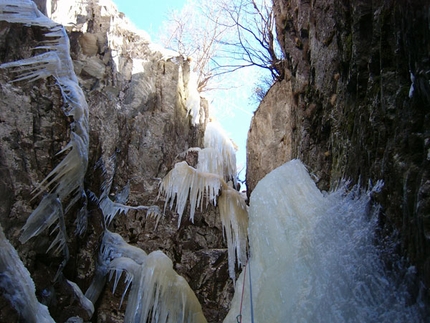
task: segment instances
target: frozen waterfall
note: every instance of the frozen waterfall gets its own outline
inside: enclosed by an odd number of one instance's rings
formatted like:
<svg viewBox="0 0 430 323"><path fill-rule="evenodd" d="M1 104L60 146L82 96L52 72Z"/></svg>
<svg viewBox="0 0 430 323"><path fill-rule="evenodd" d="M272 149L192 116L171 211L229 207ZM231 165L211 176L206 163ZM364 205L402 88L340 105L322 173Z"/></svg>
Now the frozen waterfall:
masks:
<svg viewBox="0 0 430 323"><path fill-rule="evenodd" d="M374 245L377 207L371 205L371 195L381 187L380 183L367 192L357 188L347 189L346 185L331 193L321 193L300 161L294 160L274 170L259 182L251 196L249 214L249 236L251 255L248 264L239 277L231 309L224 322L260 322L283 323L294 322L425 322L424 309L408 292L407 281L414 277L414 267L406 268L395 275L387 270L380 258L381 249ZM238 316L242 312L242 321Z"/></svg>

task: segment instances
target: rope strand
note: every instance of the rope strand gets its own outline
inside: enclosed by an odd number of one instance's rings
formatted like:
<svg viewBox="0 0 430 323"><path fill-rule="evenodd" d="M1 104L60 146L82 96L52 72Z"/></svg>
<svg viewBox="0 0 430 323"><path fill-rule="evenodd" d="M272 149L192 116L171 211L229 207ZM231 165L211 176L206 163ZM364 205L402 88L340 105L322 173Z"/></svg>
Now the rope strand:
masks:
<svg viewBox="0 0 430 323"><path fill-rule="evenodd" d="M244 267L244 275L242 289L241 299L240 306L240 312L238 316L236 317L237 319L237 323L241 323L242 321L242 309L244 293L245 284L246 274L246 267L248 263L248 259Z"/></svg>
<svg viewBox="0 0 430 323"><path fill-rule="evenodd" d="M251 319L251 323L254 323L254 316L253 305L252 288L251 270L251 267L249 262L249 276L250 294L250 303ZM248 260L247 263L248 265ZM248 259L249 261L249 258Z"/></svg>

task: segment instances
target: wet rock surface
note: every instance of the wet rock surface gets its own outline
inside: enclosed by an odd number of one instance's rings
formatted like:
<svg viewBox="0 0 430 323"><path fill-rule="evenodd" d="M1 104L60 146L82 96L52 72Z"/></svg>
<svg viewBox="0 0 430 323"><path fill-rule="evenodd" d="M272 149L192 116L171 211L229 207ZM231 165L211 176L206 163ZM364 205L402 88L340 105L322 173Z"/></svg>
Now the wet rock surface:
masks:
<svg viewBox="0 0 430 323"><path fill-rule="evenodd" d="M364 186L381 179L385 182L384 188L376 199L383 207L380 220L382 237L398 231L400 244L397 250L415 264L426 286L430 287L430 243L428 231L430 164L429 150L430 130L429 39L429 5L427 1L343 1L329 0L312 2L278 0L274 2L278 37L285 56L287 69L285 79L273 86L254 115L248 137L247 180L249 194L261 178L277 166L293 158L300 158L309 168L321 189L329 190L341 179L349 179Z"/></svg>

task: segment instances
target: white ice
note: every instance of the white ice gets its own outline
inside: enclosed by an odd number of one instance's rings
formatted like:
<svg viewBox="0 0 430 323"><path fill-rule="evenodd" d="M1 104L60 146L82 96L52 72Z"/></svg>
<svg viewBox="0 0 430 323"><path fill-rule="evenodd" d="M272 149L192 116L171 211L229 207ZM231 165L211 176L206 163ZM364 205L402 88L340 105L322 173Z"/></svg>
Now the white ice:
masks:
<svg viewBox="0 0 430 323"><path fill-rule="evenodd" d="M242 313L242 322L310 322L314 323L323 322L423 322L419 306L410 301L405 280L412 271L405 270L405 275L394 279L386 270L380 258L379 249L374 244L378 207L371 207L370 197L381 185L366 192L356 188L349 190L345 187L323 195L312 180L303 164L297 160L293 160L272 171L258 183L250 198L249 225L250 257L246 272L242 272L238 280L231 309L224 322L236 322L242 300L242 288L245 279ZM251 313L251 300L254 306ZM252 287L252 298L249 296Z"/></svg>
<svg viewBox="0 0 430 323"><path fill-rule="evenodd" d="M27 269L22 262L17 252L4 235L3 229L0 224L0 289L4 297L10 301L12 305L17 311L25 322L32 323L54 323L54 321L50 315L47 307L38 302L35 292L36 292L34 283Z"/></svg>

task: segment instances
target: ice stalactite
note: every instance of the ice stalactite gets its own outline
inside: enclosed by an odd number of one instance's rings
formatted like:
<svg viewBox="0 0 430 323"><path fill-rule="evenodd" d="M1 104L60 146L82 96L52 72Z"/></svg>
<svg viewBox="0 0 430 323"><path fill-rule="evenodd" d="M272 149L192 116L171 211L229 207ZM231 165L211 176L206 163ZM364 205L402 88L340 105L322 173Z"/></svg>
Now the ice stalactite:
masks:
<svg viewBox="0 0 430 323"><path fill-rule="evenodd" d="M161 251L154 251L147 256L141 265L129 258L117 258L110 262L109 269L115 273L115 287L120 277L122 272L126 271L126 283L131 285L130 295L129 293L125 317L125 322L137 322L144 323L148 321L159 323L179 322L202 323L206 322L200 303L184 278L178 275L173 269L172 261Z"/></svg>
<svg viewBox="0 0 430 323"><path fill-rule="evenodd" d="M91 284L84 295L95 304L106 283L106 276L108 273L108 266L113 259L120 258L127 258L132 260L138 264L142 264L147 254L140 248L129 245L119 234L108 231L110 230L105 230L96 265L96 272Z"/></svg>
<svg viewBox="0 0 430 323"><path fill-rule="evenodd" d="M237 148L228 136L220 124L214 121L212 121L207 124L204 136L204 144L205 148L212 148L219 153L224 169L223 172L223 176L228 180L233 180L235 185L237 180L236 156L236 152Z"/></svg>
<svg viewBox="0 0 430 323"><path fill-rule="evenodd" d="M247 255L247 229L248 223L247 206L243 197L232 187L226 183L220 175L210 173L202 172L190 166L185 162L180 162L165 176L160 185L160 195L165 196L165 209L168 204L170 209L175 209L179 216L178 223L178 228L181 224L181 219L188 201L190 204L190 220L193 221L196 208L202 209L204 203L206 207L210 203L216 206L218 196L220 215L228 247L229 272L231 279L235 279L235 268L236 259L239 267L245 263Z"/></svg>
<svg viewBox="0 0 430 323"><path fill-rule="evenodd" d="M6 69L16 77L11 82L26 81L34 81L41 78L46 78L51 76L55 79L64 100L63 111L70 120L71 137L69 143L57 154L67 154L63 159L34 190L35 197L43 193L47 192L38 206L30 215L24 227L20 241L24 243L58 221L57 229L58 233L50 248L56 247L57 251L63 250L67 262L68 255L66 241L66 234L64 222L64 214L81 199L86 199L83 182L88 162L89 137L88 130L88 106L75 74L70 56L69 39L63 27L48 18L38 11L34 2L27 0L21 0L0 3L0 20L6 21L10 23L21 23L40 27L45 29L44 35L46 39L34 49L47 51L25 59L2 64L0 68ZM68 204L63 208L63 202L67 200Z"/></svg>
<svg viewBox="0 0 430 323"><path fill-rule="evenodd" d="M149 318L153 323L182 322L198 323L206 322L199 302L186 281L174 271L172 262L162 251L154 251L148 255L139 248L128 244L120 235L106 230L101 245L95 276L92 283L84 296L95 303L104 287L108 272L115 275L113 290L115 291L123 272L125 272L125 289L122 296L121 303L130 287L125 315L125 322L147 322Z"/></svg>
<svg viewBox="0 0 430 323"><path fill-rule="evenodd" d="M94 201L98 202L99 206L103 213L106 226L110 226L109 225L117 214L125 213L126 215L129 210L142 210L146 211L146 217L155 217L157 221L156 224L157 225L162 215L162 213L158 206L154 205L148 206L141 206L143 205L135 206L131 206L116 202L112 201L107 193L104 192L98 199L93 194L92 197Z"/></svg>
<svg viewBox="0 0 430 323"><path fill-rule="evenodd" d="M96 165L96 168L100 168L102 171L102 175L104 179L101 186L101 193L99 198L94 193L90 192L89 195L92 201L97 203L103 214L105 226L108 227L117 214L126 214L130 210L142 210L146 211L146 217L152 217L156 218L156 227L162 215L161 211L157 205L143 206L144 205L134 206L126 205L129 197L130 189L130 183L128 182L121 191L117 193L114 200L110 199L111 188L113 180L113 174L109 175L105 166L102 160L99 160ZM108 162L114 169L116 161L115 154L109 158Z"/></svg>
<svg viewBox="0 0 430 323"><path fill-rule="evenodd" d="M53 323L54 321L50 315L47 307L39 303L36 296L34 283L27 269L22 262L17 252L4 235L3 230L0 224L0 288L5 298L9 300L12 305L20 315L25 322L34 323Z"/></svg>
<svg viewBox="0 0 430 323"><path fill-rule="evenodd" d="M240 275L230 311L223 322L233 322L240 313L242 322L319 322L425 322L422 312L424 307L410 297L408 281L413 275L413 268L402 267L400 262L393 265L399 267L399 272L389 271L382 261L380 255L381 249L375 245L378 206L371 203L371 196L381 189L382 183L378 182L375 186L366 190L344 186L330 193L320 193L301 161L293 160L272 171L258 183L250 198L249 223L250 256L245 277L245 271Z"/></svg>
<svg viewBox="0 0 430 323"><path fill-rule="evenodd" d="M186 162L182 162L175 164L174 168L165 176L160 185L160 195L165 196L165 209L168 204L171 210L176 199L176 206L175 211L179 214L178 227L179 227L188 199L190 202L190 220L193 221L196 208L200 207L202 209L204 202L202 201L206 198L206 206L210 203L216 204L216 197L219 193L223 180L219 175L208 173L199 172L194 168L190 166Z"/></svg>
<svg viewBox="0 0 430 323"><path fill-rule="evenodd" d="M94 307L93 302L84 295L78 285L72 281L66 280L67 284L72 288L74 295L78 300L83 309L87 312L88 317L92 317L92 316L94 312Z"/></svg>
<svg viewBox="0 0 430 323"><path fill-rule="evenodd" d="M190 148L179 156L184 157L187 153L196 152L198 156L198 161L196 168L199 172L206 173L212 173L217 175L227 181L231 180L236 184L237 169L236 168L236 152L237 148L224 131L219 123L212 121L207 124L204 136L204 148L194 147Z"/></svg>
<svg viewBox="0 0 430 323"><path fill-rule="evenodd" d="M185 103L188 113L191 117L192 124L195 125L199 124L200 120L199 121L200 115L200 93L198 92L197 75L194 71L190 71L188 84L187 88L188 92L185 99Z"/></svg>
<svg viewBox="0 0 430 323"><path fill-rule="evenodd" d="M211 147L203 148L193 147L178 155L179 157L184 158L191 153L197 153L198 158L198 162L195 167L199 171L205 173L212 173L217 175L221 178L224 178L224 161L222 156L220 152L216 149Z"/></svg>
<svg viewBox="0 0 430 323"><path fill-rule="evenodd" d="M229 186L224 188L218 202L219 202L219 208L222 225L223 226L228 248L229 274L234 283L236 277L235 273L234 266L237 258L237 267L240 268L246 264L247 256L247 247L248 243L247 239L248 235L248 217L247 206L244 199L239 192Z"/></svg>
<svg viewBox="0 0 430 323"><path fill-rule="evenodd" d="M232 186L236 186L236 147L219 124L213 121L207 124L204 137L204 149L198 148L190 148L184 153L197 152L198 158L196 168L189 166L186 161L175 164L174 168L165 176L160 185L160 196L165 196L165 210L168 204L170 209L175 209L179 216L178 228L181 224L181 220L188 201L190 205L190 220L194 222L194 215L197 208L201 210L209 204L217 205L217 198L219 202L219 209L225 237L227 241L228 248L229 274L233 281L235 280L235 263L240 267L246 262L247 254L247 228L248 224L247 207L245 200Z"/></svg>
<svg viewBox="0 0 430 323"><path fill-rule="evenodd" d="M127 298L127 305L125 316L125 322L147 322L148 317L154 322L175 322L183 320L190 322L206 322L199 303L186 281L175 272L171 261L162 251L154 252L147 256L142 249L128 244L119 234L111 232L107 228L115 216L120 213L126 213L130 210L146 210L147 216L157 216L157 223L161 213L158 206L126 206L130 190L129 183L117 193L114 200L111 199L111 190L113 179L113 173L109 175L104 163L100 161L96 166L101 168L104 178L101 188L101 195L98 199L93 192L89 194L92 200L97 202L103 214L106 229L105 230L96 265L96 270L91 284L85 294L85 298L96 303L106 283L108 273L112 272L110 276L115 272L114 291L117 286L122 273L125 272L125 282L126 286L120 303L121 305L129 288L130 292ZM109 168L115 168L115 155L109 159Z"/></svg>

